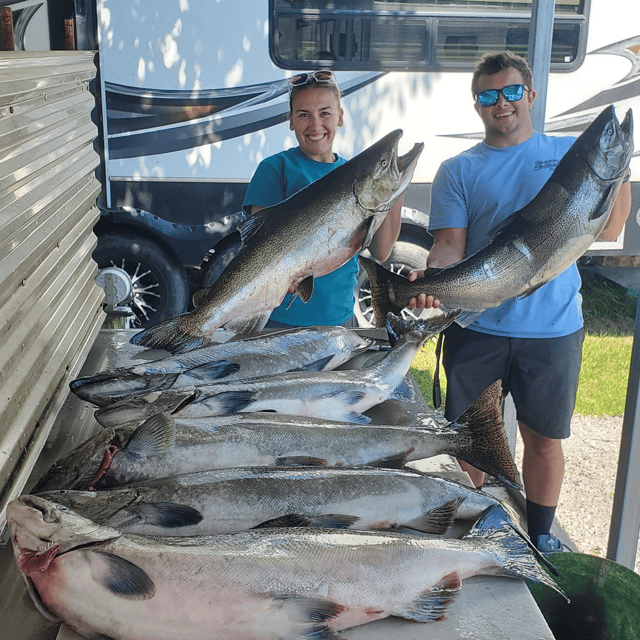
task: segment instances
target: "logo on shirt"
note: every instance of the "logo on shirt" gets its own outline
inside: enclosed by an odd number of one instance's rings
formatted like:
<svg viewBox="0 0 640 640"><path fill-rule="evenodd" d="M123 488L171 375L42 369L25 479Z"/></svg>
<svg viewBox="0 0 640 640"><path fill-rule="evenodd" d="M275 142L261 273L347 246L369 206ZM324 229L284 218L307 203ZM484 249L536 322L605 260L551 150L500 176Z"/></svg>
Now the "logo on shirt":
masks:
<svg viewBox="0 0 640 640"><path fill-rule="evenodd" d="M544 169L554 170L560 161L556 159L549 160L540 160L536 161L534 167L533 171L546 170Z"/></svg>

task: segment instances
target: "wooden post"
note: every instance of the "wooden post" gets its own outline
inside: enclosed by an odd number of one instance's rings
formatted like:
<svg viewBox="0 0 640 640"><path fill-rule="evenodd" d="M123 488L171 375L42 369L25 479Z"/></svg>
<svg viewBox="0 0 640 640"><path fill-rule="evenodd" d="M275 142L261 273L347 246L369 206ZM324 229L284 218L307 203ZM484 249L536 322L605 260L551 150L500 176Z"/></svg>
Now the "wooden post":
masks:
<svg viewBox="0 0 640 640"><path fill-rule="evenodd" d="M13 14L10 7L5 6L5 7L0 8L0 50L7 51L14 51L15 49L13 22Z"/></svg>
<svg viewBox="0 0 640 640"><path fill-rule="evenodd" d="M65 19L64 22L65 48L65 50L76 50L75 35L74 21L71 17L71 19Z"/></svg>

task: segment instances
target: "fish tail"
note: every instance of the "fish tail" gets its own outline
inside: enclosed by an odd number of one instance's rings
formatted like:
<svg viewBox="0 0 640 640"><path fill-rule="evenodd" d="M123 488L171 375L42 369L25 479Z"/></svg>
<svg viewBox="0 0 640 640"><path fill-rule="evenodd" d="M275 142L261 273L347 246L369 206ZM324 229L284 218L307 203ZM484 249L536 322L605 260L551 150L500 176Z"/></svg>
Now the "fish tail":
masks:
<svg viewBox="0 0 640 640"><path fill-rule="evenodd" d="M507 485L520 489L519 475L516 465L510 450L502 415L502 382L498 380L485 390L479 397L452 425L459 430L460 439L451 454L488 473Z"/></svg>
<svg viewBox="0 0 640 640"><path fill-rule="evenodd" d="M468 533L461 537L465 540L475 540L481 544L494 549L497 562L497 569L493 572L498 575L515 577L547 585L562 595L565 599L569 600L566 595L547 572L542 568L528 543L511 525L504 517L504 509L499 505L494 505L486 510Z"/></svg>
<svg viewBox="0 0 640 640"><path fill-rule="evenodd" d="M439 333L448 327L458 316L460 310L453 310L444 314L440 314L423 318L403 318L388 312L386 319L386 325L389 341L391 346L395 346L403 336L407 336L410 332L415 332L421 335L422 339L426 341L429 338Z"/></svg>
<svg viewBox="0 0 640 640"><path fill-rule="evenodd" d="M405 306L394 302L394 282L402 283L404 278L386 269L381 265L374 261L359 255L359 260L360 264L365 271L369 280L375 324L378 327L384 327L388 313L399 314Z"/></svg>
<svg viewBox="0 0 640 640"><path fill-rule="evenodd" d="M172 353L180 353L203 347L211 342L202 335L195 335L189 332L185 327L185 319L191 316L188 312L165 321L136 334L130 339L130 343L149 348L159 348L164 349Z"/></svg>

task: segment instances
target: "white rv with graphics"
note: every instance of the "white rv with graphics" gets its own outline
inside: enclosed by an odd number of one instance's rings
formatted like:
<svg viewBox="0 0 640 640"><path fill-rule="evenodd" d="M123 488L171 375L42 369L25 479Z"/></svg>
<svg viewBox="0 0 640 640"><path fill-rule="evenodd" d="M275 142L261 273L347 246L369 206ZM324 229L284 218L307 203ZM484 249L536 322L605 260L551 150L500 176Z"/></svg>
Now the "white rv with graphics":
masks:
<svg viewBox="0 0 640 640"><path fill-rule="evenodd" d="M481 135L481 124L472 106L470 71L482 52L506 49L528 55L531 2L486 0L454 4L447 1L328 0L70 0L58 2L0 0L13 9L16 49L64 48L64 20L74 27L75 47L98 50L97 116L101 131L103 192L100 201L102 217L95 229L100 242L94 256L100 267L115 265L130 281L133 324L146 326L186 310L192 292L214 280L237 249L241 207L246 187L260 160L296 143L286 123L288 78L302 70L334 68L344 95L345 122L336 139L336 151L348 159L393 129L402 128L401 153L420 141L426 145L405 200L402 232L390 261L398 270L422 266L431 243L425 230L429 213L430 183L441 161L473 145ZM640 107L640 4L634 0L556 0L545 128L549 133L578 134L605 105L615 103L620 117L628 107ZM616 242L593 245L592 261L624 256L632 266L640 246L639 191L634 183L634 207L624 233ZM366 282L361 278L356 313L362 325L368 321ZM640 164L633 158L632 181L640 174Z"/></svg>

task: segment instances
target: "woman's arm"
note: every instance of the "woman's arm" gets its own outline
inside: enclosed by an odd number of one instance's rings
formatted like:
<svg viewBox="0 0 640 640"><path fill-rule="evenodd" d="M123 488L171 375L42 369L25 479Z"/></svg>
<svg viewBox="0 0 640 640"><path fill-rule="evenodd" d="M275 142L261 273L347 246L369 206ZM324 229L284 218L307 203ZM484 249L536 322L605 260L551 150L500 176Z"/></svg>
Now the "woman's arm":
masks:
<svg viewBox="0 0 640 640"><path fill-rule="evenodd" d="M401 211L404 197L402 194L396 201L388 213L380 227L373 237L368 249L374 259L383 262L387 260L399 235L401 224Z"/></svg>

